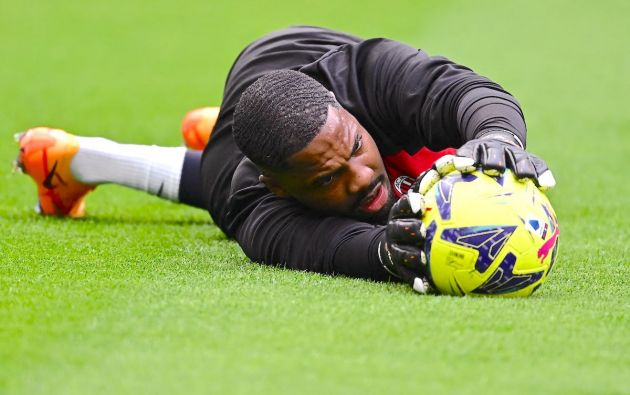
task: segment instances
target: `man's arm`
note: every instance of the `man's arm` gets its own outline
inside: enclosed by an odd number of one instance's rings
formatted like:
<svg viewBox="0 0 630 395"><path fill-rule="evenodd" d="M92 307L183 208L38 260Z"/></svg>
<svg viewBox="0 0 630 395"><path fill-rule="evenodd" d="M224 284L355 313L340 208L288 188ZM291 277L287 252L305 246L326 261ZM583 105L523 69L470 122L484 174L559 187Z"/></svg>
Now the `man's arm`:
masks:
<svg viewBox="0 0 630 395"><path fill-rule="evenodd" d="M533 178L543 188L555 183L544 161L525 151L526 129L523 113L517 101L497 84L465 67L454 63L443 57L431 57L422 51L394 41L383 39L373 39L350 45L345 45L300 70L313 76L334 92L339 102L354 114L373 135L384 155L394 153L402 147L412 154L424 146L434 150L464 146L458 154L470 158L485 170L502 172L506 167L513 170L517 176Z"/></svg>
<svg viewBox="0 0 630 395"><path fill-rule="evenodd" d="M329 274L337 274L375 280L387 280L390 276L384 269L378 258L378 243L384 231L384 227L372 225L347 218L326 216L321 216L288 199L276 197L270 193L258 200L258 204L249 214L237 231L236 238L246 255L253 261L300 270Z"/></svg>
<svg viewBox="0 0 630 395"><path fill-rule="evenodd" d="M345 45L300 70L318 79L334 92L341 105L357 116L367 129L378 134L388 135L402 142L409 139L414 139L433 149L458 146L472 139L487 129L505 129L525 141L526 129L522 112L517 101L497 84L461 65L456 64L443 57L431 57L424 52L401 43L385 39L371 39L352 45Z"/></svg>
<svg viewBox="0 0 630 395"><path fill-rule="evenodd" d="M226 207L226 217L230 218L230 222L226 224L247 256L253 261L270 265L283 266L288 268L330 274L338 274L375 280L386 280L391 277L383 267L378 257L378 241L384 234L385 228L361 222L348 218L324 216L307 209L294 200L275 196L259 181L260 170L248 159L243 159L234 174L230 195Z"/></svg>

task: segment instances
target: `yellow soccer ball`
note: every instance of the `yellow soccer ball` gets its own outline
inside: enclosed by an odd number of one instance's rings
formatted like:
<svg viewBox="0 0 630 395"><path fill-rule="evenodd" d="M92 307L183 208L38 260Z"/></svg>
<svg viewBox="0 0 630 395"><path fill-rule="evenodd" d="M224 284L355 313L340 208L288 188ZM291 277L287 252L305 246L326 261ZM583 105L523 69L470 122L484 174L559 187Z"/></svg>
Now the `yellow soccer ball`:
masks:
<svg viewBox="0 0 630 395"><path fill-rule="evenodd" d="M423 218L427 231L425 246L428 279L441 294L457 295L529 296L544 282L556 259L558 248L559 227L556 215L548 199L530 180L518 181L509 170L499 177L491 177L478 170L468 175L454 172L445 176L425 194L427 210Z"/></svg>

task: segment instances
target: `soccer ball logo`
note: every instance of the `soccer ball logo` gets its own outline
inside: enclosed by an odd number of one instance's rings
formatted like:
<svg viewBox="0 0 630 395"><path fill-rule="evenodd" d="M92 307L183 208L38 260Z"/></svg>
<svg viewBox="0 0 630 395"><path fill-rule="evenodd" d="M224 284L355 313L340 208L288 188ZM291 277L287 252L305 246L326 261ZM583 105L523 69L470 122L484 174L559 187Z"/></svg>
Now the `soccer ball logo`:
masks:
<svg viewBox="0 0 630 395"><path fill-rule="evenodd" d="M559 226L554 212L546 196L536 188L531 180L520 182L508 171L498 177L491 177L478 170L470 174L451 173L440 180L426 195L427 210L423 219L427 228L425 251L427 258L427 273L429 280L441 293L455 295L475 294L479 295L528 296L544 282L556 258L558 247Z"/></svg>

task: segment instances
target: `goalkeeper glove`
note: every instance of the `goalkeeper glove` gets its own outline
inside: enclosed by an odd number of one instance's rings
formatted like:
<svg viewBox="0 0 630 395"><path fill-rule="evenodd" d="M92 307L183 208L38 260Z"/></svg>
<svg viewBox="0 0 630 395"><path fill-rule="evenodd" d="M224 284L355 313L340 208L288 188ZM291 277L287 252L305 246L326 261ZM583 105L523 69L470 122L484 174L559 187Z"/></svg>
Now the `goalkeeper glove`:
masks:
<svg viewBox="0 0 630 395"><path fill-rule="evenodd" d="M385 269L392 275L411 285L416 292L426 293L430 287L425 275L426 257L423 250L426 233L426 229L421 219L424 212L424 198L416 192L410 192L399 199L390 210L389 218L382 239L379 243L379 257Z"/></svg>
<svg viewBox="0 0 630 395"><path fill-rule="evenodd" d="M555 187L555 180L552 173L544 161L535 155L525 151L521 142L516 136L509 132L502 130L490 130L478 138L467 142L458 149L457 156L471 159L489 175L500 175L507 167L519 178L531 178L540 189L545 190Z"/></svg>
<svg viewBox="0 0 630 395"><path fill-rule="evenodd" d="M420 175L415 181L407 194L402 196L391 208L386 228L378 247L379 257L384 268L392 275L411 285L416 292L425 293L430 290L430 285L426 278L426 268L427 260L424 250L424 246L426 235L426 228L422 221L425 210L424 195L445 175L455 170L462 172L469 172L475 170L474 161L468 158L450 155L446 155L436 161L432 168Z"/></svg>

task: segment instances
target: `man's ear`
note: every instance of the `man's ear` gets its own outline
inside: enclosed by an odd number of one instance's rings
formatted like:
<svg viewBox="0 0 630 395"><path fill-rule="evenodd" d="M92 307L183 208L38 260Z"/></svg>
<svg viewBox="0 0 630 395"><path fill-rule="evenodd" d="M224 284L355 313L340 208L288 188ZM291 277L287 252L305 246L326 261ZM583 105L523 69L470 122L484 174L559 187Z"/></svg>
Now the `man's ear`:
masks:
<svg viewBox="0 0 630 395"><path fill-rule="evenodd" d="M288 194L277 181L274 177L269 175L262 174L259 176L259 180L266 185L267 188L274 194L280 197L287 197Z"/></svg>

